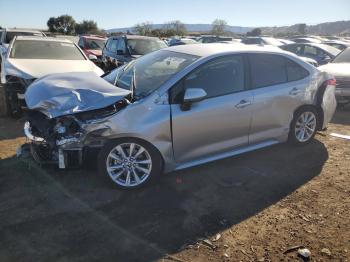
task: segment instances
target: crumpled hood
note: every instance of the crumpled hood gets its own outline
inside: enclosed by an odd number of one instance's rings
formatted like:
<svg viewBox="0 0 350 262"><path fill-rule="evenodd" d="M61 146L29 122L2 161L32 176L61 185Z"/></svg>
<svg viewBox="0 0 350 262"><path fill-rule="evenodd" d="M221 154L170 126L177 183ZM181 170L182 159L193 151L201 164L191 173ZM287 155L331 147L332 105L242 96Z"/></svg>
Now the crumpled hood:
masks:
<svg viewBox="0 0 350 262"><path fill-rule="evenodd" d="M108 106L122 99L132 92L119 88L109 83L95 74L90 72L81 72L79 73L51 74L35 81L29 86L25 94L25 100L29 109L40 111L50 118L103 108Z"/></svg>
<svg viewBox="0 0 350 262"><path fill-rule="evenodd" d="M37 59L8 59L4 67L6 71L6 75L12 75L24 78L39 78L49 74L69 72L94 72L99 75L103 75L103 71L95 66L91 61L87 60L59 60Z"/></svg>
<svg viewBox="0 0 350 262"><path fill-rule="evenodd" d="M345 78L350 78L350 63L328 63L328 64L318 67L319 70L326 72L332 75L336 78L342 78L347 77Z"/></svg>

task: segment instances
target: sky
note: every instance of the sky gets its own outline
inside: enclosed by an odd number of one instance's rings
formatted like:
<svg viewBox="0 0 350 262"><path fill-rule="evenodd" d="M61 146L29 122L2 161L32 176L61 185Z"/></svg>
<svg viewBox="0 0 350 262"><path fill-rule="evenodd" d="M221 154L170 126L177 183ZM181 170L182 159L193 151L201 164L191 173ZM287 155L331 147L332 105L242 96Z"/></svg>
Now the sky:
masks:
<svg viewBox="0 0 350 262"><path fill-rule="evenodd" d="M0 0L0 27L17 27L46 29L46 23L49 17L69 14L78 22L85 20L95 20L99 27L105 29L131 27L140 22L149 21L156 24L174 20L180 20L185 23L209 24L217 18L226 20L230 26L247 26L251 27L292 25L298 23L314 24L342 20L350 20L350 0L244 0L240 1L234 0L112 0Z"/></svg>

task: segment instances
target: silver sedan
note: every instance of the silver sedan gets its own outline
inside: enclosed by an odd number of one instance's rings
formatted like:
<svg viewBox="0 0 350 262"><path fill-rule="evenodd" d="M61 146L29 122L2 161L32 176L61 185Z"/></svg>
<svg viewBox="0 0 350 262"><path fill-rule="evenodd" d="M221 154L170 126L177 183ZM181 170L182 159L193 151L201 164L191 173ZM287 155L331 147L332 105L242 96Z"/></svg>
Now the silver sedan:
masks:
<svg viewBox="0 0 350 262"><path fill-rule="evenodd" d="M335 81L333 77L321 71L292 54L276 48L219 44L198 44L172 47L148 54L123 67L116 69L102 78L86 73L78 73L51 75L38 80L29 87L25 95L29 117L25 127L25 133L32 142L33 151L36 159L58 163L60 169L83 163L85 153L94 147L99 149L97 161L100 173L121 188L127 189L136 188L156 179L160 174L193 166L288 141L293 144L300 145L306 144L312 140L317 130L324 129L333 116L336 107L335 92Z"/></svg>

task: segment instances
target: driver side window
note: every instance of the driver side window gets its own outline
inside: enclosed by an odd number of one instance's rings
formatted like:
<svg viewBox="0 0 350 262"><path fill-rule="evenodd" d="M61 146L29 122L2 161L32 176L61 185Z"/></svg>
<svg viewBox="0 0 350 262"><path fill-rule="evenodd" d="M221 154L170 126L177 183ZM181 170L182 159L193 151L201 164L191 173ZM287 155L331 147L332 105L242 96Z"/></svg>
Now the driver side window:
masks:
<svg viewBox="0 0 350 262"><path fill-rule="evenodd" d="M181 103L184 92L187 88L202 88L207 94L207 98L212 98L242 91L245 89L244 84L244 61L242 56L235 55L233 56L227 56L215 59L202 65L193 71L172 88L170 98L171 96L172 103Z"/></svg>
<svg viewBox="0 0 350 262"><path fill-rule="evenodd" d="M207 98L215 97L237 92L244 90L244 67L243 58L240 56L226 56L228 57L219 58L205 64L196 69L186 77L184 81L184 85L185 89L190 88L201 88L205 90L207 94Z"/></svg>

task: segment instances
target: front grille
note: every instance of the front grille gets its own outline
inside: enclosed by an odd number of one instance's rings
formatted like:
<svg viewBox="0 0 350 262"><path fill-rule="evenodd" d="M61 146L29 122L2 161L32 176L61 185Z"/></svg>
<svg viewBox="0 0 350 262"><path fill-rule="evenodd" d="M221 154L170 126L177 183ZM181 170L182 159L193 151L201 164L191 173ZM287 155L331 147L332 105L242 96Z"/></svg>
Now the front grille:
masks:
<svg viewBox="0 0 350 262"><path fill-rule="evenodd" d="M336 88L350 88L350 79L336 79Z"/></svg>

